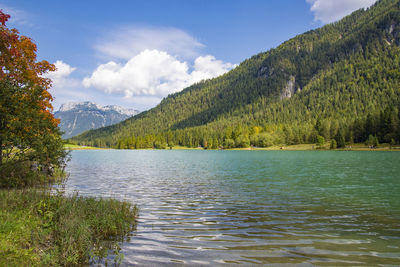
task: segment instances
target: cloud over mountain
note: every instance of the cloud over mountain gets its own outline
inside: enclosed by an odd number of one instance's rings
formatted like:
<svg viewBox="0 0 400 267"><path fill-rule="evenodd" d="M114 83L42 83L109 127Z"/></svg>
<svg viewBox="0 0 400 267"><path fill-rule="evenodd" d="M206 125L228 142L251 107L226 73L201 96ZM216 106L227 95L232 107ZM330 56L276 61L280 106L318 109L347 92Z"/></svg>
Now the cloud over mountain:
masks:
<svg viewBox="0 0 400 267"><path fill-rule="evenodd" d="M328 23L336 21L351 13L356 10L363 8L367 8L377 1L375 0L306 0L311 6L310 10L314 13L315 20L324 23Z"/></svg>
<svg viewBox="0 0 400 267"><path fill-rule="evenodd" d="M194 61L193 65L185 61L181 61L164 51L146 49L137 55L133 57L124 64L120 64L113 61L99 65L90 77L86 77L83 81L84 87L94 87L108 93L122 93L125 97L140 96L147 95L161 98L171 93L177 92L190 85L201 80L216 77L228 71L234 67L233 64L223 62L210 55L197 57Z"/></svg>
<svg viewBox="0 0 400 267"><path fill-rule="evenodd" d="M216 77L232 69L236 65L218 60L214 56L203 53L206 47L185 31L172 27L129 26L109 33L100 38L94 46L99 56L105 61L83 79L82 84L85 88L93 88L106 93L116 95L121 95L132 101L143 101L156 104L164 97L171 93L177 92L201 80Z"/></svg>

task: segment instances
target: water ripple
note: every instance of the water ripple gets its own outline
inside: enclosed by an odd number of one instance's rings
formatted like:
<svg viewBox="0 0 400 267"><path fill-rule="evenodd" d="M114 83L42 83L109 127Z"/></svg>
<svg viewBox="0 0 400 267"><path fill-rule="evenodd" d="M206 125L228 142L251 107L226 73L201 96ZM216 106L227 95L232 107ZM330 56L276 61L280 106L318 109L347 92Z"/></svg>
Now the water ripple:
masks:
<svg viewBox="0 0 400 267"><path fill-rule="evenodd" d="M400 265L400 158L398 153L337 152L239 151L74 151L68 169L71 174L67 184L67 192L78 190L80 194L118 198L138 204L140 215L137 229L132 235L129 241L122 244L122 251L125 255L123 265L197 265L268 264L272 265L289 264L309 266L318 265Z"/></svg>

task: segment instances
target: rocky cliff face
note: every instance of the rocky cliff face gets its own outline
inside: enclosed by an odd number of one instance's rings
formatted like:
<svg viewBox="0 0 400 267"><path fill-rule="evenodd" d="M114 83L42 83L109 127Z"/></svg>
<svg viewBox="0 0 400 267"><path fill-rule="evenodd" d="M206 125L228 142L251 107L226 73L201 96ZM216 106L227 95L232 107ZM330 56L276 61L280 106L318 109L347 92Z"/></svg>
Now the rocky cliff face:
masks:
<svg viewBox="0 0 400 267"><path fill-rule="evenodd" d="M58 111L54 114L56 118L60 118L60 128L64 133L62 137L66 139L74 136L91 129L95 129L115 124L139 113L139 111L132 109L128 109L113 105L107 106L103 106L90 102L71 102L62 105Z"/></svg>
<svg viewBox="0 0 400 267"><path fill-rule="evenodd" d="M288 82L287 83L286 87L284 88L280 97L281 101L283 99L292 97L296 91L295 88L295 78L294 76L290 76L290 78Z"/></svg>

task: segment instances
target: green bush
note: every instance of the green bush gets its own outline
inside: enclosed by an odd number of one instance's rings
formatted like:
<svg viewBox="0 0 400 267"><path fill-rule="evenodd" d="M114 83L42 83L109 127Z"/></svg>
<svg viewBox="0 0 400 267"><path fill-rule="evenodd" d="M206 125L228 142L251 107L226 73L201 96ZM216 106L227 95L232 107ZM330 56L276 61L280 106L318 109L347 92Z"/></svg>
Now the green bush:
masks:
<svg viewBox="0 0 400 267"><path fill-rule="evenodd" d="M365 143L367 146L376 147L379 145L379 142L377 137L370 134L368 137L368 138Z"/></svg>
<svg viewBox="0 0 400 267"><path fill-rule="evenodd" d="M235 145L235 141L233 139L227 138L224 142L224 148L227 149L233 148Z"/></svg>
<svg viewBox="0 0 400 267"><path fill-rule="evenodd" d="M115 260L120 260L122 256L119 252L119 243L125 240L136 224L137 208L128 203L110 199L86 198L82 197L77 194L67 197L60 193L55 195L48 191L30 190L0 190L0 255L0 266L28 265L55 266L60 265L64 266L81 265L103 261L111 253L116 254Z"/></svg>
<svg viewBox="0 0 400 267"><path fill-rule="evenodd" d="M317 137L317 142L316 146L317 144L317 149L322 149L325 143L325 141L324 137L323 137L319 135Z"/></svg>
<svg viewBox="0 0 400 267"><path fill-rule="evenodd" d="M248 136L243 135L239 135L236 139L235 142L235 146L241 148L246 148L250 146L250 141L248 137Z"/></svg>
<svg viewBox="0 0 400 267"><path fill-rule="evenodd" d="M66 178L66 174L62 170L58 168L50 169L46 169L45 167L38 165L34 162L28 161L9 161L0 165L0 188L18 188L49 185L58 182L62 182Z"/></svg>
<svg viewBox="0 0 400 267"><path fill-rule="evenodd" d="M167 148L167 144L159 141L155 141L154 144L154 148L157 149L165 149Z"/></svg>
<svg viewBox="0 0 400 267"><path fill-rule="evenodd" d="M258 146L261 147L268 147L274 145L274 139L272 135L268 133L262 133L259 135L258 142Z"/></svg>

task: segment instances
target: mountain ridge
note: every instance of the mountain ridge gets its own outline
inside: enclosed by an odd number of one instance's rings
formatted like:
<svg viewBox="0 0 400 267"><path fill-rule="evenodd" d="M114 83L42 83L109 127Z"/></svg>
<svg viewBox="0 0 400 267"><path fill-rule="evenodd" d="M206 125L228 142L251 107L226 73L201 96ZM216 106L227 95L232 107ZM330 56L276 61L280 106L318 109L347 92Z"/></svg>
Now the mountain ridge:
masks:
<svg viewBox="0 0 400 267"><path fill-rule="evenodd" d="M91 129L95 129L117 123L126 119L139 113L139 111L133 109L125 108L115 105L110 105L104 106L88 101L82 102L69 102L61 105L58 111L54 112L54 116L60 120L60 128L64 133L62 138L69 138Z"/></svg>
<svg viewBox="0 0 400 267"><path fill-rule="evenodd" d="M64 104L62 104L57 112L64 112L69 111L75 109L79 109L79 107L89 107L91 106L100 110L105 111L113 110L119 112L117 113L123 114L129 116L133 116L139 113L139 111L134 109L121 107L116 105L107 105L105 106L88 101L84 101L80 102L68 102Z"/></svg>
<svg viewBox="0 0 400 267"><path fill-rule="evenodd" d="M398 120L399 88L398 68L400 63L398 57L400 41L400 2L396 0L380 0L367 10L360 9L339 21L297 36L266 52L262 52L240 63L238 67L223 75L213 79L200 82L163 99L158 106L116 125L85 133L71 141L101 146L130 147L138 142L149 148L157 142L196 146L212 142L225 147L227 139L235 141L235 146L241 146L238 136L249 139L254 135L254 127L260 127L262 132L269 135L273 143L314 142L319 134L329 140L338 135L343 135L347 142L360 141L370 134L379 136L382 141L387 141L386 133L365 130L365 126L368 115L378 124L383 112ZM314 125L321 119L324 127L333 129L329 135ZM290 137L292 132L296 132L294 140ZM355 131L364 132L355 137ZM364 130L356 129L360 123ZM397 133L393 133L392 137L397 140ZM311 95L325 105L320 105ZM249 140L252 145L258 142Z"/></svg>

